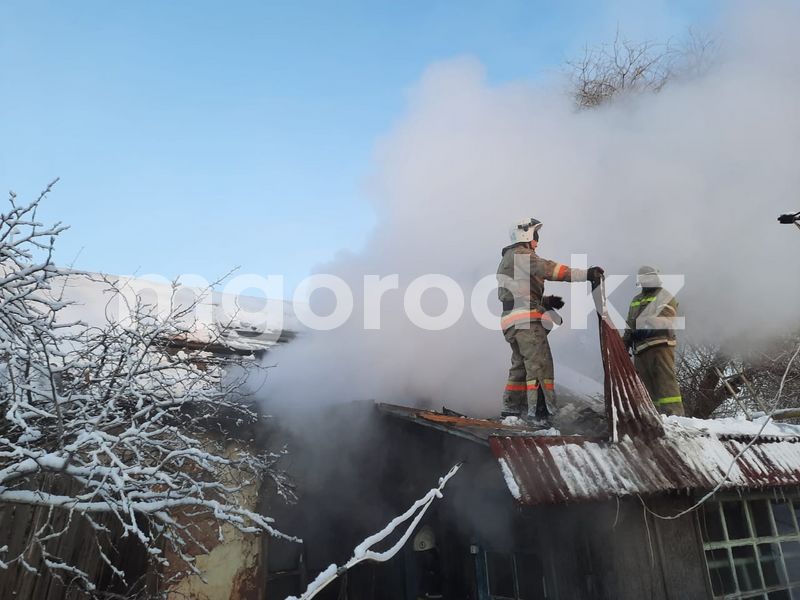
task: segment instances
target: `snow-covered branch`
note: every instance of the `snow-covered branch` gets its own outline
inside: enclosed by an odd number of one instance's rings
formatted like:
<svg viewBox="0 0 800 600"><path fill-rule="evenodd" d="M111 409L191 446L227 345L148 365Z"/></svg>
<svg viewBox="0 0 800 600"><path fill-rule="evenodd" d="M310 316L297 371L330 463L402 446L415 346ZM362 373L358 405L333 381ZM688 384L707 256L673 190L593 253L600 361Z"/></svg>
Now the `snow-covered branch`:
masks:
<svg viewBox="0 0 800 600"><path fill-rule="evenodd" d="M54 541L67 530L58 523L82 520L90 531L108 531L109 526L141 543L155 562L165 566L169 556L180 557L188 571L196 571L188 545L198 543L193 532L199 522L227 525L247 534L264 532L289 539L273 527L273 520L241 505L242 493L269 478L285 498L292 498L292 489L275 465L282 455L257 449L245 439L264 418L241 397L243 377L230 377L231 357L221 357L197 347L188 350L173 342L194 336L193 305L176 301L177 285L167 306L154 307L138 296L130 297L110 280L105 281L105 296L127 308L120 317L93 326L64 318L71 304L63 298L66 273L52 263L54 243L64 226L46 227L36 221L36 210L44 195L22 207L12 194L10 210L0 216L0 508L23 505L41 507L39 521L23 546L0 548L0 569L17 563L27 569L42 565L91 591L94 582L67 558L54 554ZM119 578L123 573L112 563L98 538L99 555ZM242 363L236 372L253 368ZM83 276L72 271L69 278Z"/></svg>

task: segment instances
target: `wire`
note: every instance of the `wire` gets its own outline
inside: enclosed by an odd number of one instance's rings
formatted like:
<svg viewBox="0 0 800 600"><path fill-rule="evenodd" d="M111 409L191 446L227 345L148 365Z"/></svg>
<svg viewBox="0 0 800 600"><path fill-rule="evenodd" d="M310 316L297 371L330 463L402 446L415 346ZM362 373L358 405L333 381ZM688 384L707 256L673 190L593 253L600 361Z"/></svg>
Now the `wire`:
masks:
<svg viewBox="0 0 800 600"><path fill-rule="evenodd" d="M799 345L789 361L784 372L775 398L769 412L759 430L753 437L737 454L731 462L722 480L709 492L702 497L698 502L686 509L672 516L660 515L649 509L641 495L637 494L645 510L657 518L664 520L672 520L677 519L697 509L719 491L725 482L729 480L730 474L739 459L758 439L767 425L772 419L782 395L785 383L792 365L800 353L800 345Z"/></svg>

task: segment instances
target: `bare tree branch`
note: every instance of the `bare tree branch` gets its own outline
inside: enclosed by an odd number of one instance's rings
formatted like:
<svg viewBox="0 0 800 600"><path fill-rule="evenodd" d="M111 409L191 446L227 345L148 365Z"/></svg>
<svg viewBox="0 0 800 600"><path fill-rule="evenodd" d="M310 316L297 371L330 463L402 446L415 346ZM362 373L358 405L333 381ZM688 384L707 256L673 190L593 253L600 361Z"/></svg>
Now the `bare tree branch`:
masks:
<svg viewBox="0 0 800 600"><path fill-rule="evenodd" d="M668 82L677 77L688 77L703 74L712 60L714 45L710 39L690 30L684 40L678 44L671 43L635 42L622 38L618 30L613 42L593 47L585 47L581 58L567 62L571 78L571 93L576 106L580 109L594 108L624 94L651 92L659 92Z"/></svg>
<svg viewBox="0 0 800 600"><path fill-rule="evenodd" d="M116 578L126 577L110 556L113 545L112 529L139 541L155 567L167 565L167 556L179 557L186 572L198 573L190 547L201 546L189 521L223 525L247 534L265 533L292 540L275 528L272 519L242 505L242 492L269 479L287 501L293 499L292 485L276 465L285 451L267 452L240 440L242 431L259 426L263 416L246 402L241 388L251 363L236 364L240 377L229 376L234 357L222 358L200 347L187 351L174 347L174 341L196 335L195 304L175 301L179 287L174 284L168 307L153 307L136 295L132 298L109 279L102 279L109 300L126 309L99 326L66 321L62 311L71 304L63 299L65 273L52 263L54 243L64 226L46 227L35 220L36 211L53 184L36 200L20 206L12 193L9 210L0 216L0 507L38 506L36 524L22 547L0 548L0 568L45 569L93 594L97 583L79 566L56 552L58 540L79 520L93 532L100 557ZM222 330L207 343L219 343Z"/></svg>

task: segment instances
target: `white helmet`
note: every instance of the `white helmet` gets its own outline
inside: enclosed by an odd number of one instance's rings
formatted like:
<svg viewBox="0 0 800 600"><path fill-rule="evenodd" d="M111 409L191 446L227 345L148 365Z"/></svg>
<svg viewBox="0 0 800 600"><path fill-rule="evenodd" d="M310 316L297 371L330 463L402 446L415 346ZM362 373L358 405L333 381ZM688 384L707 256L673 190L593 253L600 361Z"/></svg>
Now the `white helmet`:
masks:
<svg viewBox="0 0 800 600"><path fill-rule="evenodd" d="M538 231L543 225L541 222L533 218L528 218L513 225L510 229L509 233L512 243L529 242L535 239L538 239Z"/></svg>
<svg viewBox="0 0 800 600"><path fill-rule="evenodd" d="M419 552L429 550L436 547L435 540L435 535L430 525L423 525L413 538L413 550Z"/></svg>
<svg viewBox="0 0 800 600"><path fill-rule="evenodd" d="M636 280L636 285L643 288L657 288L662 287L662 281L660 277L660 271L654 267L645 265L639 268Z"/></svg>

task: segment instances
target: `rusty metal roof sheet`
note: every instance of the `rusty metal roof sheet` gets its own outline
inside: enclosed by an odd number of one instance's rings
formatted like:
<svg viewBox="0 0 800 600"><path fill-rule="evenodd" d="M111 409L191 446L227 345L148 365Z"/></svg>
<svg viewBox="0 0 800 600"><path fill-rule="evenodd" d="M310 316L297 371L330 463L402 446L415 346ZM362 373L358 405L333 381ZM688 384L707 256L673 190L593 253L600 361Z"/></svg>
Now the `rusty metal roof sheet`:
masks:
<svg viewBox="0 0 800 600"><path fill-rule="evenodd" d="M465 416L444 414L426 410L390 404L381 403L376 405L380 412L454 435L475 441L486 445L491 435L532 435L531 430L526 427L507 425L492 420L471 418Z"/></svg>
<svg viewBox="0 0 800 600"><path fill-rule="evenodd" d="M526 504L541 504L596 499L690 489L709 490L724 480L722 488L758 488L800 484L800 443L790 440L758 442L737 458L748 442L740 439L721 439L717 436L677 430L652 440L626 436L617 442L595 441L579 438L494 436L490 438L490 448L499 461L509 488L519 502Z"/></svg>
<svg viewBox="0 0 800 600"><path fill-rule="evenodd" d="M639 378L629 357L621 337L606 315L599 318L602 362L604 367L604 390L607 416L613 441L626 435L649 438L660 437L664 432L660 417L651 400L647 390Z"/></svg>

